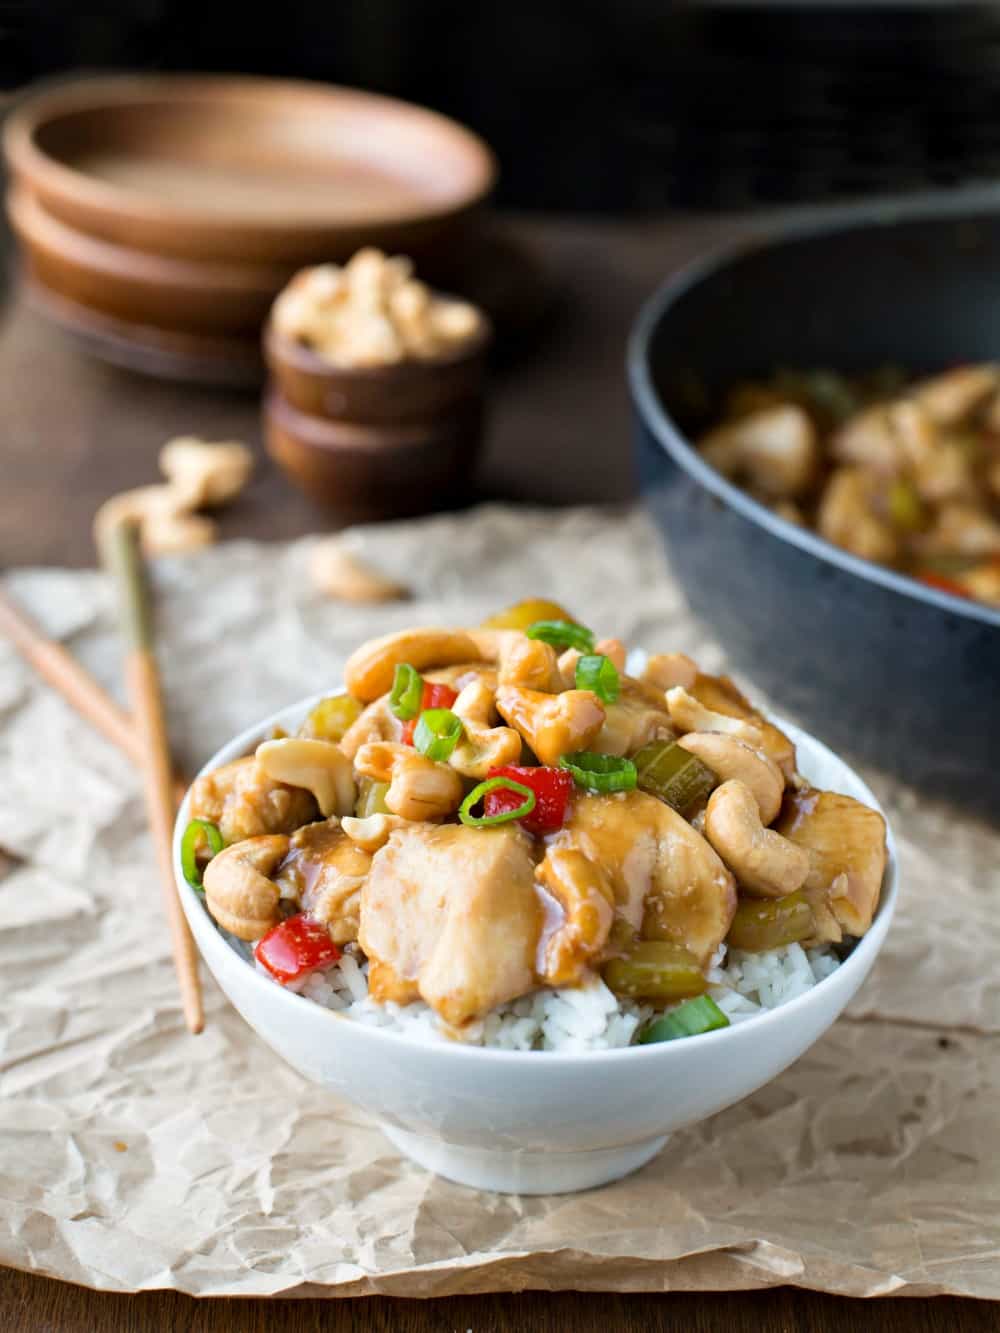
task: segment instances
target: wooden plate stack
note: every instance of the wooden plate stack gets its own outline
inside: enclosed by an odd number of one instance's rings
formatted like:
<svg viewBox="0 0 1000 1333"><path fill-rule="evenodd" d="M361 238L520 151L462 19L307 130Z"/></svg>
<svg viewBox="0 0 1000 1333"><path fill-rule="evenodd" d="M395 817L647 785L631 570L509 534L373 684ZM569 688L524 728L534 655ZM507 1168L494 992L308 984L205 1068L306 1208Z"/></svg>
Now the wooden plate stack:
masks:
<svg viewBox="0 0 1000 1333"><path fill-rule="evenodd" d="M237 77L159 76L100 79L63 85L34 96L9 118L3 145L11 178L7 211L21 244L28 287L37 306L101 358L149 373L219 383L255 383L261 374L260 333L274 296L300 266L327 261L343 262L363 244L408 253L431 279L447 287L475 237L477 211L495 184L496 164L486 144L458 124L421 108L367 93L321 85Z"/></svg>

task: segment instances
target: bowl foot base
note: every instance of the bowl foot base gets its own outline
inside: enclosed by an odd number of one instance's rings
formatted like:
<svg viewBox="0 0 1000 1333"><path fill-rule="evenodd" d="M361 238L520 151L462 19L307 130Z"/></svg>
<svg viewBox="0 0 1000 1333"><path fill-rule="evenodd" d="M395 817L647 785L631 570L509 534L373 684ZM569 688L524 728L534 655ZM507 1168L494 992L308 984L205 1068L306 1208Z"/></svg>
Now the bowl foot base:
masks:
<svg viewBox="0 0 1000 1333"><path fill-rule="evenodd" d="M661 1136L624 1147L572 1152L539 1152L498 1151L451 1144L432 1137L412 1134L384 1124L380 1127L388 1139L404 1154L424 1168L456 1183L474 1188L507 1193L538 1194L565 1193L604 1185L620 1178L644 1165L662 1149L669 1136Z"/></svg>

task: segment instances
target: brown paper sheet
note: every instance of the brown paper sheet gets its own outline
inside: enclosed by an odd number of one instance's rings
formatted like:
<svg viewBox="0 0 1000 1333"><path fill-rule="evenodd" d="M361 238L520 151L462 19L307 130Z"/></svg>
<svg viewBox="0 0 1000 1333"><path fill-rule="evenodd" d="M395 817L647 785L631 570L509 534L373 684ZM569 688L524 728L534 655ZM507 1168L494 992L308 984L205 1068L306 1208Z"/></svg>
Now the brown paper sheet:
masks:
<svg viewBox="0 0 1000 1333"><path fill-rule="evenodd" d="M754 1288L783 1283L854 1295L951 1293L1000 1299L1000 943L1000 836L869 774L892 814L902 850L902 893L897 921L874 973L843 1020L789 1071L747 1101L672 1140L654 1163L621 1183L573 1197L523 1198L479 1194L431 1177L400 1158L362 1114L302 1080L260 1042L207 979L207 1031L194 1039L183 1030L138 784L126 761L93 733L0 642L0 847L16 860L0 887L0 1262L108 1290L171 1288L202 1295L437 1295L534 1287L632 1291ZM354 548L414 590L414 602L385 608L339 607L312 594L304 574L309 545L232 544L160 568L164 670L177 752L190 771L232 733L296 698L335 683L344 657L361 638L419 621L468 622L530 590L569 602L603 630L655 649L686 649L714 668L722 658L689 617L646 519L587 511L550 514L490 507L473 514L355 531ZM9 588L111 688L120 674L110 591L99 574L40 570L10 575Z"/></svg>

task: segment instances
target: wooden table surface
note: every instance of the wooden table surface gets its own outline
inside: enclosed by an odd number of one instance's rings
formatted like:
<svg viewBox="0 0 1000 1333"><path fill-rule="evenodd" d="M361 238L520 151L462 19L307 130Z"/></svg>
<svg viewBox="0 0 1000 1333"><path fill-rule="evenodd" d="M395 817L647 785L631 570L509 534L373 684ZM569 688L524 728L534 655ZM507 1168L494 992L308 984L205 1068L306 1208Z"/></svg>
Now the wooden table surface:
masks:
<svg viewBox="0 0 1000 1333"><path fill-rule="evenodd" d="M634 493L629 460L629 417L623 370L624 344L630 320L643 297L664 273L734 229L720 222L596 223L548 219L507 223L514 235L536 251L560 296L548 326L522 347L496 379L494 423L478 489L483 497L526 499L550 503L624 500ZM998 1327L997 1307L969 1300L887 1300L867 1305L788 1289L752 1294L607 1296L533 1293L417 1302L378 1298L352 1301L201 1301L165 1292L127 1296L94 1293L37 1276L1 1271L0 1328L5 1333L160 1333L232 1333L280 1329L284 1333L355 1329L404 1333L486 1333L510 1329L576 1333L668 1330L680 1333L774 1330L822 1333L855 1324L884 1333L981 1333ZM93 562L89 523L98 504L110 493L154 480L156 449L171 435L194 432L210 439L242 438L260 447L256 398L143 380L90 362L25 307L6 264L0 355L3 408L0 417L0 567L25 564L89 565ZM250 492L223 519L223 536L287 537L331 525L331 520L289 489L264 459Z"/></svg>

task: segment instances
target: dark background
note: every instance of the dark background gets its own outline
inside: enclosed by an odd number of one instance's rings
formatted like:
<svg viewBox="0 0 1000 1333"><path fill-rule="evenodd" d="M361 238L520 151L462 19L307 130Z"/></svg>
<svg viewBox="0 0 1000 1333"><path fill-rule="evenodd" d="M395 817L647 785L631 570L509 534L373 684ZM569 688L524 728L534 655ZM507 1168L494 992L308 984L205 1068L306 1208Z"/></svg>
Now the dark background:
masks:
<svg viewBox="0 0 1000 1333"><path fill-rule="evenodd" d="M989 5L710 7L657 0L513 0L497 4L463 0L294 0L236 5L205 0L0 0L0 83L11 91L32 79L69 70L112 68L242 71L342 82L396 94L451 113L481 132L497 150L504 170L498 203L517 208L621 213L670 207L731 209L976 181L1000 174L1000 10Z"/></svg>

